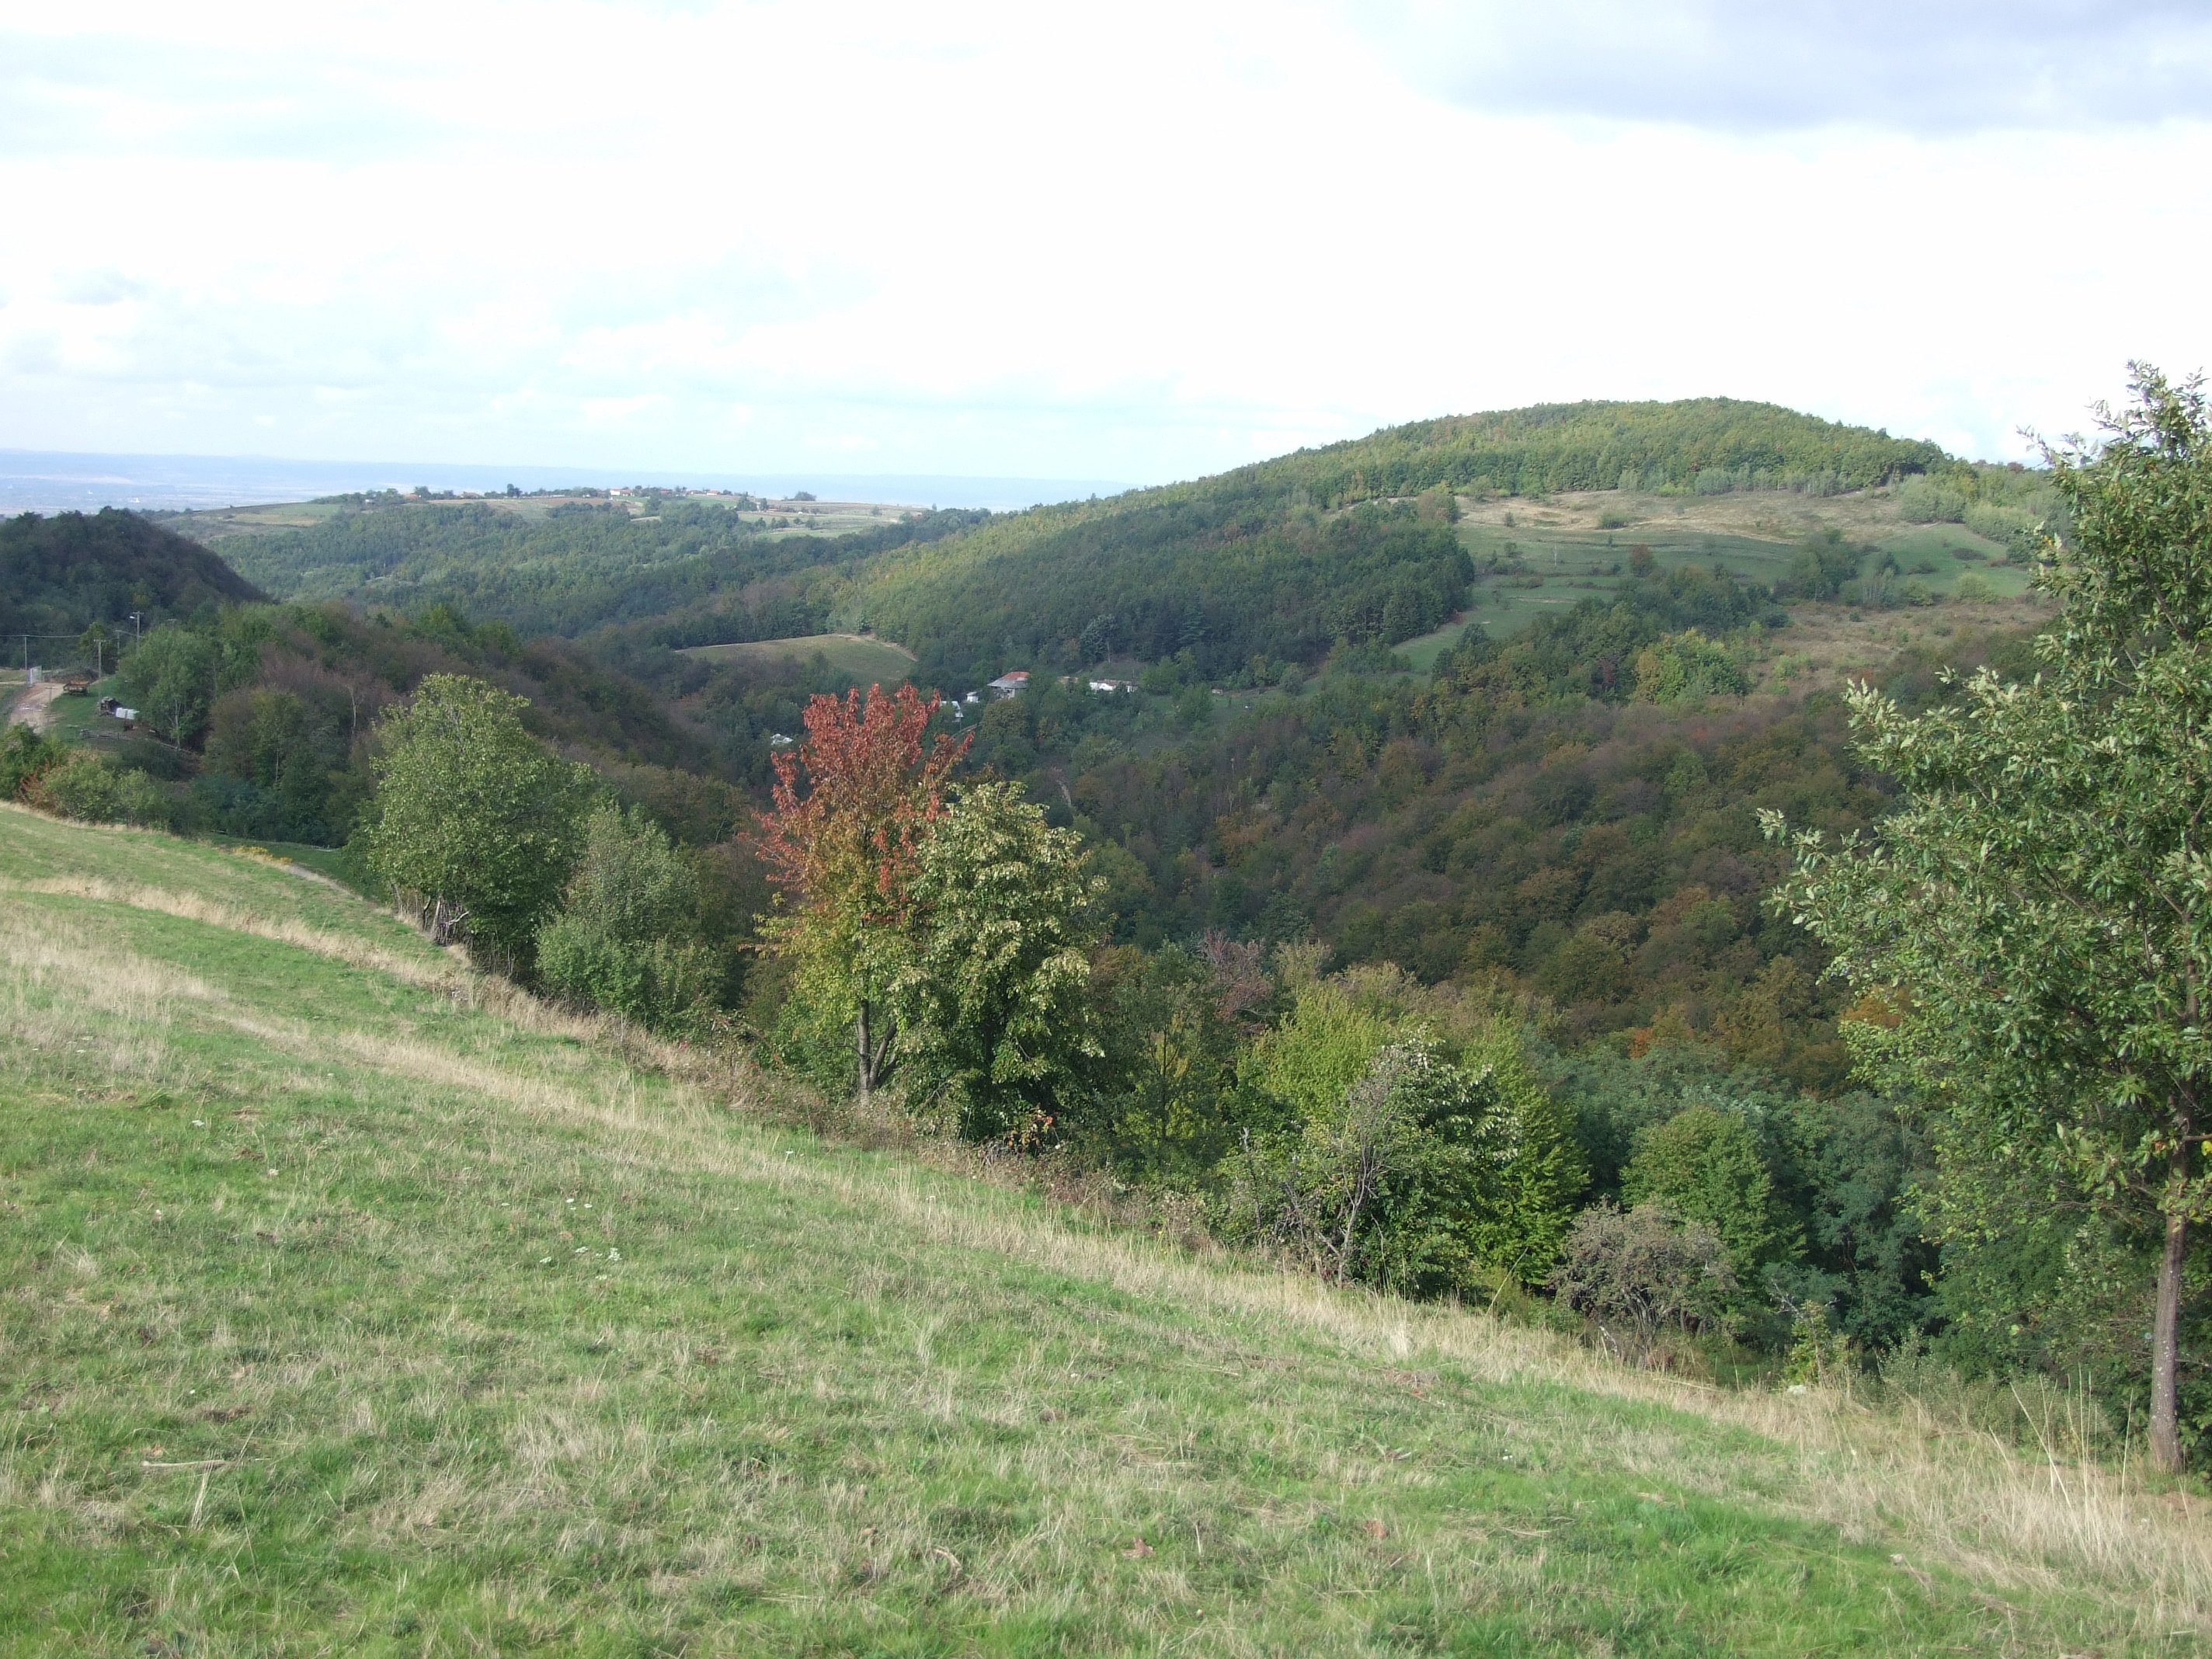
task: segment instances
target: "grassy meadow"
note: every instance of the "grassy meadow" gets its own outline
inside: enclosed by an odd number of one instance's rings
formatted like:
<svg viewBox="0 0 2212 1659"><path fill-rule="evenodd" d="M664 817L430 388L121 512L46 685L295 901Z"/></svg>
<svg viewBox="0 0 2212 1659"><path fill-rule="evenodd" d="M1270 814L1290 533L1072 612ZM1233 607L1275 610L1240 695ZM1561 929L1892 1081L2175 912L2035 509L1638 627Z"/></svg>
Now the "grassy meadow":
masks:
<svg viewBox="0 0 2212 1659"><path fill-rule="evenodd" d="M746 1071L548 1010L468 969L362 899L257 857L145 833L68 826L4 807L0 826L0 1653L27 1655L410 1654L2179 1654L2203 1645L2212 1570L2200 1504L2068 1460L2062 1440L2029 1460L1927 1409L1869 1408L1834 1394L1736 1395L1608 1366L1567 1340L1467 1312L1345 1295L1107 1228L919 1146L869 1151L781 1126Z"/></svg>

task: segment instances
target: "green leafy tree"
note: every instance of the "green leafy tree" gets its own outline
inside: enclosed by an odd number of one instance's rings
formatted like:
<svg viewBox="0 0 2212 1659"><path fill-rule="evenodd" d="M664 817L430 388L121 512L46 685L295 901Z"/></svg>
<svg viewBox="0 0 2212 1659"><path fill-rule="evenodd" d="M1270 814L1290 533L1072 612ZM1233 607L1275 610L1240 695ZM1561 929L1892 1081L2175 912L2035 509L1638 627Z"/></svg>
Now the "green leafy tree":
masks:
<svg viewBox="0 0 2212 1659"><path fill-rule="evenodd" d="M1961 1241L2005 1224L2007 1202L2071 1203L2143 1238L2155 1265L2149 1382L2152 1449L2162 1466L2178 1470L2184 1458L2178 1402L2184 1278L2191 1224L2212 1211L2204 1091L2212 1071L2205 994L2212 974L2212 873L2204 821L2212 794L2212 424L2197 381L2178 386L2138 365L2132 407L2103 414L2106 442L2052 453L2053 483L2075 511L2070 544L2049 543L2038 584L2063 604L2062 617L2039 641L2042 672L2023 684L1980 672L1947 704L1915 717L1864 687L1850 700L1861 755L1899 780L1905 798L1873 840L1826 848L1816 833L1798 835L1796 867L1777 902L1834 950L1834 967L1886 1014L1853 1023L1867 1070L1876 1080L1911 1088L1939 1118L1937 1224Z"/></svg>
<svg viewBox="0 0 2212 1659"><path fill-rule="evenodd" d="M575 859L579 812L597 788L588 769L560 762L524 728L526 700L465 676L434 675L425 678L411 702L388 708L379 720L376 790L361 837L368 865L420 913L439 943L466 936L513 961L527 952L538 924L558 902Z"/></svg>
<svg viewBox="0 0 2212 1659"><path fill-rule="evenodd" d="M702 890L696 872L664 832L640 810L602 801L585 818L580 856L561 911L538 931L537 964L540 981L549 988L671 1035L696 1026L707 1006L719 971L714 952L698 933Z"/></svg>
<svg viewBox="0 0 2212 1659"><path fill-rule="evenodd" d="M1513 1121L1510 1154L1492 1181L1482 1211L1469 1221L1468 1237L1475 1254L1486 1266L1509 1273L1522 1283L1541 1283L1557 1260L1589 1178L1588 1163L1577 1135L1574 1113L1545 1086L1528 1061L1518 1036L1501 1025L1463 1046L1458 1062L1462 1068L1488 1079Z"/></svg>
<svg viewBox="0 0 2212 1659"><path fill-rule="evenodd" d="M1479 1290L1487 1279L1540 1279L1556 1257L1587 1175L1571 1118L1537 1079L1509 1028L1479 1032L1452 1060L1422 1026L1399 1018L1339 980L1307 977L1297 984L1292 1017L1255 1042L1244 1071L1250 1092L1280 1103L1272 1121L1258 1113L1225 1165L1232 1188L1226 1211L1232 1229L1276 1241L1326 1277L1364 1279L1413 1295Z"/></svg>
<svg viewBox="0 0 2212 1659"><path fill-rule="evenodd" d="M1707 1103L1696 1103L1640 1134L1636 1155L1623 1173L1623 1196L1631 1206L1650 1202L1663 1203L1675 1217L1710 1226L1727 1247L1735 1275L1747 1279L1758 1265L1790 1254L1786 1224L1776 1211L1772 1180L1751 1129L1737 1116Z"/></svg>
<svg viewBox="0 0 2212 1659"><path fill-rule="evenodd" d="M125 659L120 673L127 696L149 726L175 745L196 741L206 727L221 652L210 635L173 623L153 631Z"/></svg>
<svg viewBox="0 0 2212 1659"><path fill-rule="evenodd" d="M902 1060L957 1096L959 1127L969 1139L983 1139L1045 1125L1088 1060L1100 1054L1085 996L1095 928L1093 896L1105 884L1089 874L1079 836L1052 827L1015 784L981 783L957 788L922 841L912 892L908 954L886 999L899 1025Z"/></svg>

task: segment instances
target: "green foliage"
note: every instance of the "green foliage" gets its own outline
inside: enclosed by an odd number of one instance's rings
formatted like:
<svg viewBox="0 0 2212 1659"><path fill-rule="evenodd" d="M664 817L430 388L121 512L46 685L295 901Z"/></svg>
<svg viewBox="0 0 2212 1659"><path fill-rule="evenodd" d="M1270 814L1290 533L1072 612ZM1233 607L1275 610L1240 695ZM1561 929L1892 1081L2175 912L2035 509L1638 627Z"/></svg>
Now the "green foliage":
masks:
<svg viewBox="0 0 2212 1659"><path fill-rule="evenodd" d="M403 900L419 909L437 940L464 936L511 960L526 959L538 927L559 900L575 859L577 818L595 787L587 770L559 762L523 728L524 699L465 677L434 674L422 682L411 702L392 706L380 720L375 796L360 836L368 864Z"/></svg>
<svg viewBox="0 0 2212 1659"><path fill-rule="evenodd" d="M59 740L37 732L27 724L12 723L0 729L0 799L23 799L26 792L43 773L60 762L69 751Z"/></svg>
<svg viewBox="0 0 2212 1659"><path fill-rule="evenodd" d="M1232 1232L1274 1245L1319 1276L1340 1283L1363 1282L1413 1296L1475 1290L1480 1282L1474 1229L1496 1201L1501 1174L1516 1151L1516 1121L1492 1075L1472 1073L1442 1059L1433 1042L1418 1035L1377 1048L1347 1087L1298 1114L1295 1127L1266 1135L1247 1133L1234 1160L1224 1217ZM1292 1087L1310 1090L1344 1049L1346 1028L1328 989L1314 986L1303 994L1292 1031L1310 1006L1316 1010L1311 1046L1319 1066L1290 1068Z"/></svg>
<svg viewBox="0 0 2212 1659"><path fill-rule="evenodd" d="M2183 1459L2177 1402L2188 1224L2212 1212L2212 1177L2197 1099L2211 1072L2203 990L2212 970L2212 867L2201 829L2212 772L2212 429L2200 392L2140 372L2136 407L2108 420L2109 441L2094 454L2057 456L2054 483L2075 507L2074 545L2057 548L2041 581L2066 607L2040 644L2045 672L2025 684L1978 674L1956 701L1913 716L1871 690L1850 700L1863 754L1898 777L1906 798L1872 844L1849 839L1832 853L1814 831L1797 836L1797 870L1777 902L1836 951L1835 967L1884 1014L1856 1024L1868 1074L1916 1095L1937 1115L1941 1171L1931 1214L1948 1245L1971 1245L2040 1181L2042 1204L2079 1206L2127 1234L2160 1240L2149 1382L2154 1452L2170 1468Z"/></svg>
<svg viewBox="0 0 2212 1659"><path fill-rule="evenodd" d="M29 804L62 817L86 823L124 822L144 827L167 827L172 817L170 799L143 769L118 768L94 753L81 750L68 752L65 758L33 774L23 787L23 797Z"/></svg>
<svg viewBox="0 0 2212 1659"><path fill-rule="evenodd" d="M1740 1118L1702 1103L1690 1106L1665 1122L1650 1127L1638 1135L1637 1153L1622 1175L1622 1197L1632 1206L1659 1202L1679 1218L1709 1226L1722 1241L1739 1279L1749 1279L1759 1265L1792 1255L1791 1243L1776 1211L1771 1179L1754 1136Z"/></svg>
<svg viewBox="0 0 2212 1659"><path fill-rule="evenodd" d="M116 637L130 638L135 629L260 599L263 596L225 562L198 544L121 509L108 507L90 515L70 511L48 517L28 513L0 521L0 632L75 635L102 624ZM96 659L90 638L80 638L78 651L87 665Z"/></svg>
<svg viewBox="0 0 2212 1659"><path fill-rule="evenodd" d="M661 829L639 810L602 800L584 819L580 854L561 911L537 932L536 958L539 982L552 991L670 1035L695 1031L703 1024L720 974L712 950L699 935L701 885L696 874Z"/></svg>
<svg viewBox="0 0 2212 1659"><path fill-rule="evenodd" d="M912 560L884 562L866 581L867 613L878 629L918 652L920 678L952 687L978 686L1006 667L1078 669L1114 656L1161 661L1188 649L1198 677L1218 681L1260 657L1316 665L1340 641L1389 645L1432 630L1462 605L1474 568L1450 526L1424 518L1413 501L1325 516L1308 509L1253 504L1241 491L1191 489L1003 517Z"/></svg>
<svg viewBox="0 0 2212 1659"><path fill-rule="evenodd" d="M173 744L197 743L204 731L221 655L213 639L208 633L173 624L158 629L127 656L120 674L127 697L140 709L146 723Z"/></svg>
<svg viewBox="0 0 2212 1659"><path fill-rule="evenodd" d="M1180 1188L1203 1188L1213 1182L1250 1105L1238 1090L1237 1071L1244 1042L1228 1006L1235 992L1204 957L1173 944L1149 954L1125 945L1100 953L1092 984L1099 1054L1088 1087L1062 1121L1072 1144L1133 1180Z"/></svg>
<svg viewBox="0 0 2212 1659"><path fill-rule="evenodd" d="M1727 647L1693 629L1657 639L1638 653L1634 666L1636 701L1667 704L1722 695L1743 696L1750 690L1748 678Z"/></svg>
<svg viewBox="0 0 2212 1659"><path fill-rule="evenodd" d="M1620 488L1632 471L1645 490L1683 489L1705 475L1715 475L1711 489L1765 488L1819 493L1863 487L1942 465L1948 459L1937 446L1818 419L1771 404L1723 398L1699 398L1666 403L1584 402L1419 422L1223 475L1224 480L1300 489L1315 500L1413 494L1443 481L1466 493L1539 494Z"/></svg>
<svg viewBox="0 0 2212 1659"><path fill-rule="evenodd" d="M1648 1363L1659 1352L1668 1329L1682 1338L1723 1327L1738 1285L1728 1250L1718 1235L1705 1223L1679 1220L1662 1202L1647 1203L1626 1211L1607 1201L1577 1215L1550 1284L1561 1302L1597 1324L1614 1351L1636 1363Z"/></svg>
<svg viewBox="0 0 2212 1659"><path fill-rule="evenodd" d="M1243 1071L1249 1093L1236 1148L1223 1164L1231 1184L1224 1213L1232 1231L1270 1241L1324 1276L1362 1279L1413 1295L1472 1291L1502 1278L1536 1280L1550 1267L1584 1182L1584 1167L1566 1115L1541 1085L1509 1030L1486 1024L1451 1057L1449 1049L1372 986L1293 975L1291 1017L1254 1042Z"/></svg>
<svg viewBox="0 0 2212 1659"><path fill-rule="evenodd" d="M1544 1085L1518 1037L1503 1024L1497 1024L1460 1048L1459 1065L1491 1080L1513 1122L1510 1155L1493 1178L1482 1211L1468 1222L1467 1238L1479 1261L1524 1284L1544 1283L1559 1255L1589 1180L1588 1161L1576 1135L1573 1111Z"/></svg>
<svg viewBox="0 0 2212 1659"><path fill-rule="evenodd" d="M1079 836L1052 827L1013 785L979 783L957 788L924 838L913 894L909 953L885 998L898 1023L901 1055L916 1076L915 1091L945 1089L962 1135L977 1140L1048 1126L1090 1059L1100 1054L1086 1005L1091 902L1098 883L1087 873Z"/></svg>

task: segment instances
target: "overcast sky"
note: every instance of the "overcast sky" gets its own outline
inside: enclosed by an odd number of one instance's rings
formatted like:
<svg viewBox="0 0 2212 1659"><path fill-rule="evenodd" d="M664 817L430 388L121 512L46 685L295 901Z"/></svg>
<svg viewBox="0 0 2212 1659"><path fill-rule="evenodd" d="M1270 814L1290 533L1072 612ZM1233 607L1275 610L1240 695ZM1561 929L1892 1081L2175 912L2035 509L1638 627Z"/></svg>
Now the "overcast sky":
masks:
<svg viewBox="0 0 2212 1659"><path fill-rule="evenodd" d="M717 3L131 4L0 1L0 447L739 471L979 473L1164 481L1424 416L1552 400L1723 394L1772 400L2002 459L2025 453L2014 428L2077 429L2136 356L2182 373L2212 362L2212 4L1746 0L1349 4Z"/></svg>

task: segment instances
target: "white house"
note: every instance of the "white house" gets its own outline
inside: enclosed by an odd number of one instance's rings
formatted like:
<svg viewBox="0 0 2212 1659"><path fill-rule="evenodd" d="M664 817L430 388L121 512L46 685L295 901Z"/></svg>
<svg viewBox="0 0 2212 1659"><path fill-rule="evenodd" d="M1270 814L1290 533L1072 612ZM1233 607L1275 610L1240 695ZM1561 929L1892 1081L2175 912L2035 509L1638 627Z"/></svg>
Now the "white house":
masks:
<svg viewBox="0 0 2212 1659"><path fill-rule="evenodd" d="M1013 696L1026 689L1030 678L1029 671L1012 671L988 683L988 688L995 696L1002 697Z"/></svg>

